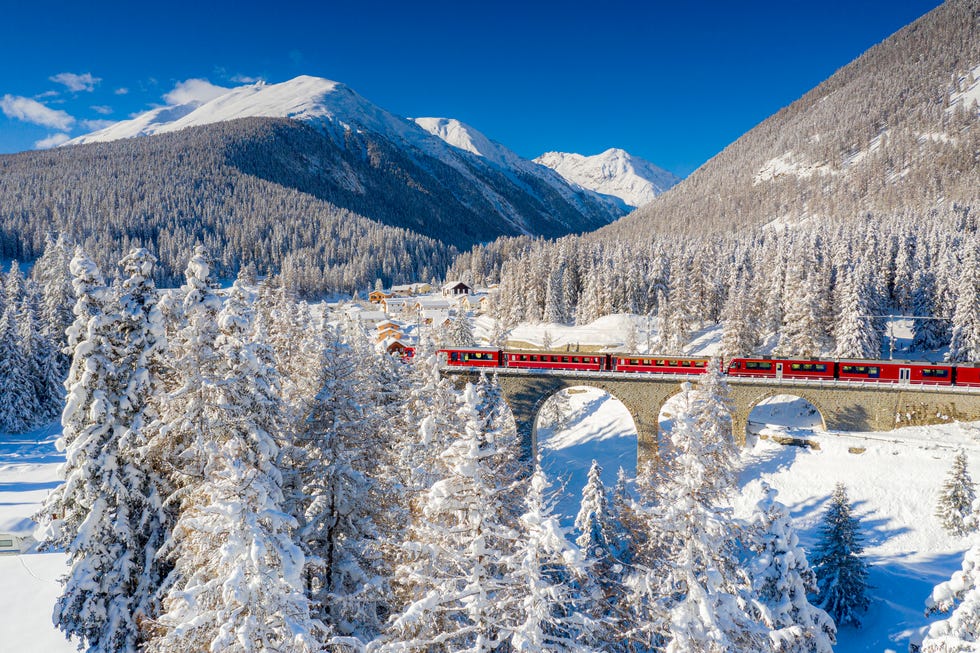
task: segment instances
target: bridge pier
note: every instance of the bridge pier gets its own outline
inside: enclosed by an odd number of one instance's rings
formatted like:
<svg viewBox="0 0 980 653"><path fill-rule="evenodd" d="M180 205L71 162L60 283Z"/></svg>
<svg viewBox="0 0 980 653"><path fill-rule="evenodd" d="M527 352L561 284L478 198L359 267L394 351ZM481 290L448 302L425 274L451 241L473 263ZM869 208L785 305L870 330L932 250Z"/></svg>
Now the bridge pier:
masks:
<svg viewBox="0 0 980 653"><path fill-rule="evenodd" d="M949 387L902 386L891 384L867 384L766 379L749 379L728 377L733 410L733 435L740 446L745 446L748 417L752 409L767 398L779 395L797 396L810 402L820 413L825 429L833 431L887 431L900 426L946 422L980 420L980 388L970 391ZM579 386L586 386L605 391L622 402L631 414L638 433L637 469L648 463L657 464L659 457L659 415L664 404L681 390L680 384L686 381L697 382L697 377L661 375L595 373L566 373L550 370L539 373L503 368L487 370L490 375L496 373L505 400L512 411L525 455L529 461L537 454L536 418L543 404L559 390ZM454 378L459 385L478 380L480 374L461 368L444 368L443 372Z"/></svg>

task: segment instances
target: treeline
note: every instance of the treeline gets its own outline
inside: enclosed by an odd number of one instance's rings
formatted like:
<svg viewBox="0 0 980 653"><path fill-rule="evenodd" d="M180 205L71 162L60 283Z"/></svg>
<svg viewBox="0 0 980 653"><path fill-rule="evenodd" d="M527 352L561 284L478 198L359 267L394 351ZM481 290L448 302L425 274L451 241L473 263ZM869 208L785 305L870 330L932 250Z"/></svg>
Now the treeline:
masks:
<svg viewBox="0 0 980 653"><path fill-rule="evenodd" d="M680 232L697 239L703 233L735 232L773 222L792 224L827 220L853 221L858 229L865 214L888 215L914 210L925 218L930 210L955 203L980 210L980 115L976 102L964 100L964 93L977 85L976 67L980 61L980 5L974 0L950 0L869 50L789 106L774 114L723 150L669 192L595 235L608 241L645 239Z"/></svg>
<svg viewBox="0 0 980 653"><path fill-rule="evenodd" d="M0 270L0 432L19 433L50 423L60 414L64 396L63 381L67 372L69 359L65 352L66 332L72 321L71 309L74 299L69 270L70 253L64 239L48 236L46 252L35 263L29 276L25 276L18 263L14 260L5 276Z"/></svg>
<svg viewBox="0 0 980 653"><path fill-rule="evenodd" d="M980 236L976 211L956 205L924 215L909 213L886 218L870 217L861 224L825 221L785 227L761 227L738 234L722 234L694 239L680 236L611 243L569 237L555 242L527 239L504 239L459 255L448 273L452 278L500 284L493 309L502 339L509 328L523 321L586 324L605 314L624 313L647 315L659 326L659 341L639 344L655 352L680 354L696 330L719 322L725 327L720 349L726 355L748 355L763 351L789 356L831 356L845 358L880 358L885 337L885 319L868 316L914 315L912 348L922 351L949 346L950 361L980 360Z"/></svg>
<svg viewBox="0 0 980 653"><path fill-rule="evenodd" d="M241 267L287 274L296 290L310 296L367 289L378 277L389 283L441 277L454 252L453 247L417 232L427 216L418 206L400 213L389 206L395 182L363 197L361 204L375 203L375 213L388 213L387 224L366 218L364 214L338 206L302 185L305 179L340 174L324 161L316 165L316 148L298 152L281 151L283 135L297 132L308 141L330 142L305 125L258 119L219 124L167 135L39 152L0 156L0 257L29 262L41 255L48 232L60 232L83 247L105 270L134 246L152 248L159 260L154 272L155 282L166 287L178 286L190 251L200 243L221 254L213 264L216 276L232 279ZM265 169L254 162L262 156L261 144L265 146ZM242 171L257 167L256 174Z"/></svg>
<svg viewBox="0 0 980 653"><path fill-rule="evenodd" d="M593 469L576 524L576 544L559 525L543 471L522 455L514 423L494 381L483 379L460 390L440 375L436 352L423 340L412 366L375 351L357 326L335 325L273 281L242 278L219 295L203 248L193 254L181 288L160 293L152 283L154 256L136 248L120 261L119 281L108 286L97 266L79 249L70 264L77 298L68 344L73 353L64 415L65 483L50 494L37 518L45 544L65 549L70 567L54 611L57 626L91 650L392 651L660 651L665 650L830 651L835 631L831 617L806 599L816 580L797 544L786 511L768 494L751 524L735 520L721 502L734 488L737 457L720 374L687 393L673 432L674 450L665 466L609 492ZM837 597L832 613L845 621L858 618L864 596L859 573L853 585L828 580L815 600ZM850 578L830 554L825 578Z"/></svg>

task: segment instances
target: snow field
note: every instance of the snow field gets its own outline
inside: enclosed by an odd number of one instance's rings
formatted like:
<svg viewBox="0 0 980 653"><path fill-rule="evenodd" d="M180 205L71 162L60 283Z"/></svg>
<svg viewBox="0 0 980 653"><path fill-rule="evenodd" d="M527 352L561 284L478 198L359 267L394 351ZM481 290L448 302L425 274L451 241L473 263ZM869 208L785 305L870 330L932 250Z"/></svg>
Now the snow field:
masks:
<svg viewBox="0 0 980 653"><path fill-rule="evenodd" d="M58 579L68 570L62 553L32 553L0 556L0 651L67 653L77 650L52 623L52 609L61 589ZM59 430L58 424L23 435L0 435L0 534L27 535L34 529L31 517L49 491L60 483L58 470L65 457L55 449L54 442Z"/></svg>
<svg viewBox="0 0 980 653"><path fill-rule="evenodd" d="M739 493L731 503L739 516L747 517L761 496L760 483L766 481L780 492L777 499L788 507L804 547L811 553L817 540L817 529L836 482L844 482L863 531L870 570L872 604L861 629L841 628L835 650L841 653L864 651L907 651L909 637L939 617L925 618L924 603L933 588L959 568L968 539L947 535L934 515L937 496L958 448L966 451L974 480L980 480L980 423L905 428L889 432L865 433L805 432L810 415L806 405L794 397L783 396L755 409L752 416L768 423L804 430L807 438L818 442L821 450L779 445L765 439L743 451ZM603 482L611 489L620 464L632 475L635 469L636 431L628 412L620 402L601 390L581 388L569 395L569 428L556 433L539 425L538 436L543 465L550 476L566 480L559 507L567 524L572 522L592 458L603 467ZM661 417L663 427L669 427L669 403Z"/></svg>

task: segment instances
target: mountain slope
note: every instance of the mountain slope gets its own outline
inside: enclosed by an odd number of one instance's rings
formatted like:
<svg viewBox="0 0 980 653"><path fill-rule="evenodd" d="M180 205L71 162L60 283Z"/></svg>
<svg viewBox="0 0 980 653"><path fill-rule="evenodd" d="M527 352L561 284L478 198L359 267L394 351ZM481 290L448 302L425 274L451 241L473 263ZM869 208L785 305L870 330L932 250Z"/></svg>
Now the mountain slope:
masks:
<svg viewBox="0 0 980 653"><path fill-rule="evenodd" d="M621 149L612 148L598 155L586 156L572 153L548 152L536 158L535 162L553 169L569 181L597 192L618 197L631 207L643 206L682 180L679 177L643 159L633 156Z"/></svg>
<svg viewBox="0 0 980 653"><path fill-rule="evenodd" d="M347 153L308 125L290 120L252 118L193 128L169 134L0 157L0 257L25 261L39 256L47 232L62 231L84 246L110 276L120 255L133 245L148 245L161 260L156 280L170 286L178 281L193 245L203 243L217 257L214 268L221 277L233 276L242 265L287 272L299 291L312 294L363 289L379 278L387 282L441 276L455 249L415 231L428 217L446 219L445 214L431 214L428 202L417 207L403 202L394 208L384 203L405 184L394 175L368 175L374 159L366 156L358 168L343 166ZM361 200L361 211L324 199L346 187L347 197ZM366 212L404 210L386 225L365 216ZM375 183L367 197L359 193L359 173ZM370 146L380 161L386 157L382 144ZM476 233L464 224L460 231L472 239ZM449 201L444 195L430 201Z"/></svg>
<svg viewBox="0 0 980 653"><path fill-rule="evenodd" d="M524 159L511 150L500 144L492 141L476 129L457 120L444 118L416 118L415 122L425 130L453 147L494 165L519 183L521 178L539 181L552 188L568 202L579 207L584 211L588 210L587 201L591 201L608 207L610 211L621 214L625 213L627 208L613 193L596 192L593 188L586 187L564 177L555 171L534 161Z"/></svg>
<svg viewBox="0 0 980 653"><path fill-rule="evenodd" d="M849 221L867 216L910 212L926 216L934 207L956 205L980 208L980 134L977 106L972 103L980 57L980 3L976 0L951 0L872 48L797 101L760 124L701 167L671 191L595 235L599 239L636 238L677 231L688 234L732 230L775 222L784 224L813 219Z"/></svg>
<svg viewBox="0 0 980 653"><path fill-rule="evenodd" d="M410 178L404 192L449 195L457 198L471 214L464 217L476 226L474 239L432 230L423 233L462 246L501 235L538 235L553 236L598 228L626 213L613 202L570 186L558 176L550 178L528 172L531 164L516 156L494 158L474 157L450 145L413 122L378 107L343 84L312 76L301 76L278 85L261 83L238 87L205 103L174 108L162 115L156 110L68 142L67 146L178 132L246 118L283 118L300 122L331 138L333 144L348 151L341 174L346 176L365 155L365 143L369 143L399 160L395 174ZM371 184L362 178L350 179L350 187L364 193ZM371 215L373 219L390 222L388 215ZM414 204L417 198L406 198L406 203Z"/></svg>

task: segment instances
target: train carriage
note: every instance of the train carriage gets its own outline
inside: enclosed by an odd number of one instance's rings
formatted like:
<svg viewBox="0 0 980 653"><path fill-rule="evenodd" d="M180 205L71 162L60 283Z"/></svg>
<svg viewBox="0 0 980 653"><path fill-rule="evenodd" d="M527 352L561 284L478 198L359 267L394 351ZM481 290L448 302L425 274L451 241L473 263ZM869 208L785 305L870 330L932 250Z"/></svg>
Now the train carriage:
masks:
<svg viewBox="0 0 980 653"><path fill-rule="evenodd" d="M952 365L902 361L852 360L838 361L838 379L842 381L868 382L923 385L953 385L953 369Z"/></svg>
<svg viewBox="0 0 980 653"><path fill-rule="evenodd" d="M635 355L612 355L612 362L613 370L620 372L652 373L659 374L702 374L707 371L710 358L693 358L645 356Z"/></svg>
<svg viewBox="0 0 980 653"><path fill-rule="evenodd" d="M752 377L788 379L834 380L834 362L808 359L780 359L758 358L732 358L729 363L727 369L727 375L735 377Z"/></svg>
<svg viewBox="0 0 980 653"><path fill-rule="evenodd" d="M967 387L980 387L980 363L967 363L965 364L958 364L955 369L955 385Z"/></svg>
<svg viewBox="0 0 980 653"><path fill-rule="evenodd" d="M448 349L440 350L440 353L446 355L446 364L450 366L473 367L501 367L502 353L500 349L477 348L467 348L465 349Z"/></svg>
<svg viewBox="0 0 980 653"><path fill-rule="evenodd" d="M503 358L504 364L511 368L536 369L556 369L578 371L603 371L608 369L607 356L601 354L564 353L517 351L506 351Z"/></svg>

